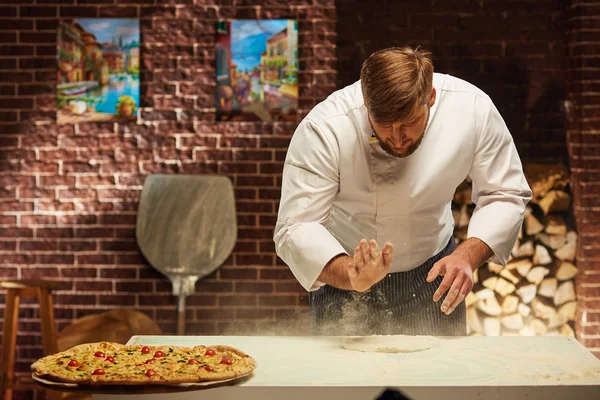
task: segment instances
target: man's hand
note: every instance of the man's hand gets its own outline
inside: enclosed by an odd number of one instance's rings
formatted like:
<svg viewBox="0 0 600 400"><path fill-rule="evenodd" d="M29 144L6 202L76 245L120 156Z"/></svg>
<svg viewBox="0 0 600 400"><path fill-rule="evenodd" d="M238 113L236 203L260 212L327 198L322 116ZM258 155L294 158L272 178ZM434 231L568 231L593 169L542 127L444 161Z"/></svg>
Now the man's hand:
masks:
<svg viewBox="0 0 600 400"><path fill-rule="evenodd" d="M441 284L434 294L433 298L434 302L438 301L448 289L450 289L440 309L449 316L454 310L465 298L472 289L474 285L473 270L470 264L459 256L452 254L437 262L430 271L427 277L427 282L433 282L439 275L444 276Z"/></svg>
<svg viewBox="0 0 600 400"><path fill-rule="evenodd" d="M441 307L441 311L449 315L466 297L472 289L474 284L473 272L494 254L487 244L479 239L472 237L461 243L455 251L434 264L427 277L427 282L432 282L439 276L445 276L441 284L434 294L433 299L435 303L450 289Z"/></svg>
<svg viewBox="0 0 600 400"><path fill-rule="evenodd" d="M354 258L347 263L348 276L353 290L360 292L364 292L381 280L388 274L392 262L393 252L393 247L391 243L387 242L380 252L377 242L374 239L369 242L363 238L355 249Z"/></svg>

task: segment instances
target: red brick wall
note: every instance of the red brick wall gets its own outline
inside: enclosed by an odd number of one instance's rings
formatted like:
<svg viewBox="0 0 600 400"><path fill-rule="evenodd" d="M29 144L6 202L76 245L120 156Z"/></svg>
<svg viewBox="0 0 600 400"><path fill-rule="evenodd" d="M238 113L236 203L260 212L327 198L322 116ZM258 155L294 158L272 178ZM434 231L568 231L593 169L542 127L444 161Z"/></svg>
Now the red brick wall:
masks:
<svg viewBox="0 0 600 400"><path fill-rule="evenodd" d="M219 271L197 283L197 294L188 298L187 331L194 334L211 334L252 329L288 318L306 305L306 296L287 268L275 256L272 235L275 222L282 164L295 123L215 123L214 88L215 75L214 25L218 19L243 18L290 18L299 20L300 102L301 116L335 88L335 9L333 0L297 0L277 1L225 0L135 1L127 0L2 1L0 15L0 278L51 278L64 283L54 298L59 329L82 315L119 307L135 307L147 313L168 333L174 333L176 303L169 281L149 267L138 251L134 234L137 204L144 179L150 173L217 173L229 176L236 187L239 239L233 255ZM140 17L142 33L142 124L80 124L76 126L55 125L56 32L58 17L118 17ZM27 371L32 360L42 355L37 306L28 302L21 307L17 357L19 371ZM0 304L4 304L4 293L0 292Z"/></svg>
<svg viewBox="0 0 600 400"><path fill-rule="evenodd" d="M600 2L573 0L569 10L569 42L568 99L570 103L568 117L568 148L571 159L571 168L574 197L574 211L579 232L577 263L581 272L576 278L576 289L578 296L578 310L576 320L576 328L579 340L586 346L600 356L600 232L597 227L600 220L600 106L598 91L600 91L600 59L597 55L600 48L600 21L597 17L600 13Z"/></svg>
<svg viewBox="0 0 600 400"><path fill-rule="evenodd" d="M338 85L345 85L356 80L360 72L361 61L378 48L406 44L423 47L433 52L436 71L455 75L476 84L492 97L506 121L517 144L521 156L526 159L567 159L564 116L561 105L565 98L564 87L565 52L564 45L564 23L566 0L515 1L511 0L443 0L389 1L337 0L338 36Z"/></svg>

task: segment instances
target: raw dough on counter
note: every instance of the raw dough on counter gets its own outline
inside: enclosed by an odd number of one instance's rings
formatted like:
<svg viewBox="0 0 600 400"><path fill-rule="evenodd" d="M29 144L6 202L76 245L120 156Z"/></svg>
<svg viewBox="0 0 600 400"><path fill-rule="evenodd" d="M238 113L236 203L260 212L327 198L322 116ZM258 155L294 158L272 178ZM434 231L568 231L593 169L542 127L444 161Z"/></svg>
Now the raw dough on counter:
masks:
<svg viewBox="0 0 600 400"><path fill-rule="evenodd" d="M346 338L342 340L342 345L344 349L365 352L398 353L405 353L416 352L430 349L435 338L431 336L390 335L372 335L374 336L354 337Z"/></svg>

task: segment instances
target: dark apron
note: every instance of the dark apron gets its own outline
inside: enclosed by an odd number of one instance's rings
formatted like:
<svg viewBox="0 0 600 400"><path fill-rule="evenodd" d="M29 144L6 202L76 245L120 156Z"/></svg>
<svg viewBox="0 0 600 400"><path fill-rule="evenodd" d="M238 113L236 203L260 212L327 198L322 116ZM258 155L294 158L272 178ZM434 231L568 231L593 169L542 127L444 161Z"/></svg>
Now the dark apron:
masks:
<svg viewBox="0 0 600 400"><path fill-rule="evenodd" d="M310 292L309 305L314 334L339 336L356 335L386 335L390 334L452 336L466 336L466 307L463 300L448 317L440 310L445 294L436 304L433 300L433 295L443 280L442 275L429 284L426 280L428 273L435 263L455 250L456 244L452 237L446 247L440 252L415 269L405 272L392 273L364 293L342 290L326 285L315 291Z"/></svg>

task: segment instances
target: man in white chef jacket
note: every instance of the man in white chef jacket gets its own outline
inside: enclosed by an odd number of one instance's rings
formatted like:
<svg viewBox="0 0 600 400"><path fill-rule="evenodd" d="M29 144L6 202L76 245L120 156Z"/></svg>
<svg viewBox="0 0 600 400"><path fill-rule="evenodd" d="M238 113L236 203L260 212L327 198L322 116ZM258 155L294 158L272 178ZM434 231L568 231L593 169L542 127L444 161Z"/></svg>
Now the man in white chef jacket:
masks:
<svg viewBox="0 0 600 400"><path fill-rule="evenodd" d="M487 260L505 265L522 224L524 210L532 194L523 173L520 160L510 133L491 98L471 83L449 75L434 73L430 53L405 47L384 49L374 53L363 64L359 81L336 92L312 109L299 125L292 138L284 165L281 198L274 238L277 254L289 267L299 282L310 294L310 311L319 332L331 334L399 334L466 335L465 298L473 286L473 272ZM454 220L451 211L451 202L457 187L468 175L472 180L475 209L468 228L468 238L457 247L453 237Z"/></svg>

